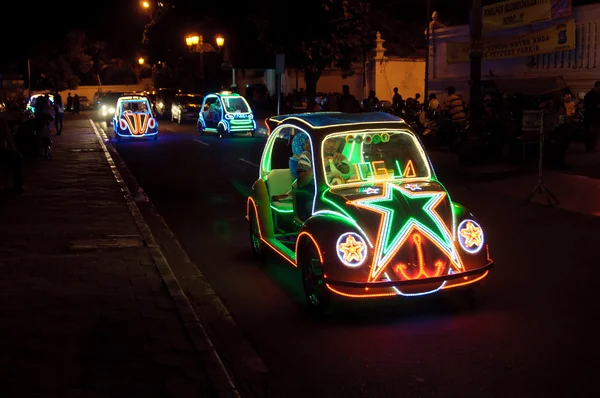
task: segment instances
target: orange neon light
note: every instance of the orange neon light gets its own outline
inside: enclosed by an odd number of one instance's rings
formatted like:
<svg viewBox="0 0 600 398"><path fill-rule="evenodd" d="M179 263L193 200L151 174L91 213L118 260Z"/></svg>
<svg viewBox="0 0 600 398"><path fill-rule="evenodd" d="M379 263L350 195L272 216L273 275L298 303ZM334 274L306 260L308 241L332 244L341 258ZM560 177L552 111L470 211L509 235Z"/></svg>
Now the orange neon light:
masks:
<svg viewBox="0 0 600 398"><path fill-rule="evenodd" d="M317 249L318 254L321 265L324 262L321 250L318 244L315 239L309 232L303 231L298 236L296 242L296 246L295 251L296 255L296 259L298 258L298 245L302 236L307 236L313 243ZM296 265L294 266L297 266L297 261L296 261Z"/></svg>
<svg viewBox="0 0 600 398"><path fill-rule="evenodd" d="M374 161L372 162L373 172L375 179L388 179L389 177L388 171L383 160L379 161ZM378 167L377 165L382 163L383 167Z"/></svg>
<svg viewBox="0 0 600 398"><path fill-rule="evenodd" d="M434 263L435 271L433 275L429 275L425 269L426 264L425 264L422 246L422 240L421 236L415 233L412 237L417 252L418 262L418 273L414 276L410 276L407 271L408 265L403 263L399 263L394 269L396 273L401 275L406 280L410 280L423 279L432 277L436 277L440 276L444 266L443 262L438 260Z"/></svg>
<svg viewBox="0 0 600 398"><path fill-rule="evenodd" d="M253 198L249 196L248 201L248 211L250 202L252 203L256 216L259 233L260 239L273 250L286 260L295 267L298 267L295 261L287 256L286 254L282 252L267 240L263 237L262 227L259 220L258 214L258 209L256 204ZM249 218L249 213L248 216ZM320 256L320 251L319 254Z"/></svg>
<svg viewBox="0 0 600 398"><path fill-rule="evenodd" d="M454 284L447 284L442 287L443 290L448 289L455 288L468 285L477 282L481 280L487 276L490 270L486 270L485 273L472 280L468 280L468 275L466 278L465 276L466 281Z"/></svg>
<svg viewBox="0 0 600 398"><path fill-rule="evenodd" d="M405 168L403 177L408 178L415 178L416 176L416 174L412 160L409 160Z"/></svg>
<svg viewBox="0 0 600 398"><path fill-rule="evenodd" d="M467 247L473 247L473 246L477 247L481 246L483 242L482 243L483 236L481 227L477 227L470 221L466 223L466 227L459 231L460 235L465 238L465 242L464 242Z"/></svg>
<svg viewBox="0 0 600 398"><path fill-rule="evenodd" d="M335 289L330 285L326 284L327 288L331 291L339 295L350 298L375 298L386 297L397 296L396 292L386 293L362 294L354 294L342 292ZM366 291L369 288L365 288Z"/></svg>
<svg viewBox="0 0 600 398"><path fill-rule="evenodd" d="M143 135L146 131L150 117L146 114L140 114L126 113L124 115L130 131L132 135Z"/></svg>
<svg viewBox="0 0 600 398"><path fill-rule="evenodd" d="M352 235L348 235L344 243L340 243L339 248L340 251L343 252L344 260L349 263L353 261L361 262L364 258L363 253L365 250L365 245L361 242L357 241Z"/></svg>

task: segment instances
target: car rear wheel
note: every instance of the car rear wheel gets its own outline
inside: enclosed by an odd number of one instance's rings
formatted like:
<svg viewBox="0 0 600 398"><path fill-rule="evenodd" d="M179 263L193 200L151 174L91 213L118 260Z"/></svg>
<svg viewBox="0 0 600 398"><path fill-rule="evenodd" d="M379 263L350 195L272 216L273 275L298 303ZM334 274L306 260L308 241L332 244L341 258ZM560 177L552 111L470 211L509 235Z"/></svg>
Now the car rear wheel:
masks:
<svg viewBox="0 0 600 398"><path fill-rule="evenodd" d="M260 260L264 260L265 254L264 246L261 240L260 235L259 226L256 212L253 209L250 214L250 242L255 258Z"/></svg>
<svg viewBox="0 0 600 398"><path fill-rule="evenodd" d="M324 271L320 259L317 249L312 242L307 241L303 249L299 254L299 263L302 273L305 296L310 310L316 313L324 313L329 307L331 300L331 296L325 283Z"/></svg>

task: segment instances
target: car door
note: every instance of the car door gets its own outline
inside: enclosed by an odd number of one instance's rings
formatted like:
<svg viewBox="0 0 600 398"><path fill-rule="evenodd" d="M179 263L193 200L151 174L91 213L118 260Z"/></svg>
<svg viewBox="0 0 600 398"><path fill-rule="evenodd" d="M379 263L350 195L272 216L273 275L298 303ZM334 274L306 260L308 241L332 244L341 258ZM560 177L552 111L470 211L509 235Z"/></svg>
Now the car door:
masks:
<svg viewBox="0 0 600 398"><path fill-rule="evenodd" d="M202 114L207 128L216 128L217 124L214 119L215 119L214 115L215 111L215 104L217 101L217 96L210 96L205 98L202 108Z"/></svg>

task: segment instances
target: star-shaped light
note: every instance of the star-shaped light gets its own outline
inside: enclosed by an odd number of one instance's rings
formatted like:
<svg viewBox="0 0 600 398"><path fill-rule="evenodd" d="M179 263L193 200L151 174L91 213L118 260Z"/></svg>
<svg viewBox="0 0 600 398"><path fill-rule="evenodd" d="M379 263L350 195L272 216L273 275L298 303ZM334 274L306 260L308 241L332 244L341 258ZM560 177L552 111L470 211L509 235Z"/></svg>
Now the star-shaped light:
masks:
<svg viewBox="0 0 600 398"><path fill-rule="evenodd" d="M353 233L349 233L342 235L338 241L338 251L342 253L342 258L339 258L348 266L359 266L364 262L366 254L366 244L361 237Z"/></svg>
<svg viewBox="0 0 600 398"><path fill-rule="evenodd" d="M405 188L410 189L412 191L422 190L422 189L419 185L415 184L405 184Z"/></svg>
<svg viewBox="0 0 600 398"><path fill-rule="evenodd" d="M382 195L358 199L350 202L354 206L378 213L381 217L371 270L368 281L376 280L403 245L414 230L424 235L444 253L448 256L453 266L458 270L462 270L463 266L455 248L451 233L445 223L434 209L446 198L446 191L428 191L412 192L402 187L387 182L383 187Z"/></svg>
<svg viewBox="0 0 600 398"><path fill-rule="evenodd" d="M475 222L469 220L465 220L459 227L459 233L465 249L470 252L475 252L479 250L483 245L484 238L482 228L474 223ZM464 228L460 228L463 226L464 224Z"/></svg>

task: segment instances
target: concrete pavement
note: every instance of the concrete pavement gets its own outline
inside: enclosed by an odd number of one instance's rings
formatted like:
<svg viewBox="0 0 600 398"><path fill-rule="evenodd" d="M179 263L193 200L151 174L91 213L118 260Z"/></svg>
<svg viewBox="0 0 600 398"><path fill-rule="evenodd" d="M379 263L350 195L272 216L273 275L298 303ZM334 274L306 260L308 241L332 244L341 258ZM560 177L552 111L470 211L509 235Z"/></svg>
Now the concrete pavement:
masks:
<svg viewBox="0 0 600 398"><path fill-rule="evenodd" d="M326 320L308 316L303 299L301 277L297 270L271 256L265 265L252 260L248 237L248 225L244 218L246 194L256 179L264 139L244 137L221 140L209 135L198 137L193 127L162 123L164 135L155 143L113 143L120 155L189 255L190 261L198 266L227 306L228 313L268 367L284 397L481 397L598 396L600 391L593 378L600 357L599 346L593 343L598 332L593 316L600 310L598 300L594 300L596 280L600 277L593 231L600 229L600 218L535 205L523 206L521 197L501 194L481 188L481 184L466 184L456 178L446 178L442 163L433 162L454 199L470 208L484 226L492 255L497 265L477 294L475 309L453 295L430 298L359 302L339 300ZM237 337L214 332L215 346L225 351ZM231 351L222 353L228 364L237 353ZM191 294L192 305L203 298L203 294Z"/></svg>
<svg viewBox="0 0 600 398"><path fill-rule="evenodd" d="M193 313L181 313L187 301L151 235L136 211L136 206L110 160L93 130L88 118L68 115L62 137L54 137L53 160L40 160L27 164L25 194L18 195L1 192L0 245L0 397L230 397L238 396L210 341Z"/></svg>

